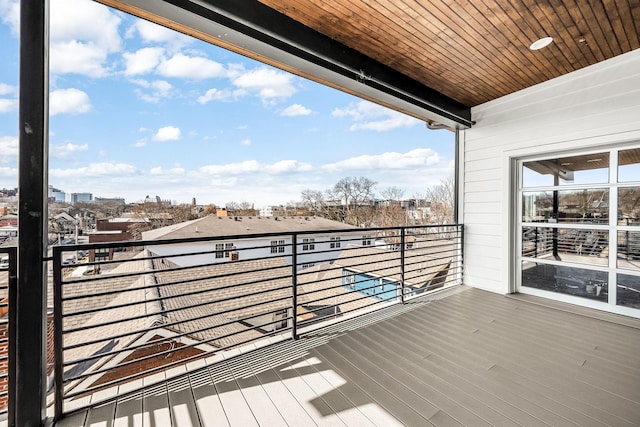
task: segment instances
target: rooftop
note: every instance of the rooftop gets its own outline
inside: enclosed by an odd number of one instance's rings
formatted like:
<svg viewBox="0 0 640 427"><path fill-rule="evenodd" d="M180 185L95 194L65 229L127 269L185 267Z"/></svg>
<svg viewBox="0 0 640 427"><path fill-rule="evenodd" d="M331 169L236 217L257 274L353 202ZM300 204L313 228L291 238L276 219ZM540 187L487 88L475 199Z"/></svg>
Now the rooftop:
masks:
<svg viewBox="0 0 640 427"><path fill-rule="evenodd" d="M214 236L229 236L247 234L270 233L288 233L325 230L358 230L354 226L318 217L288 217L240 216L218 217L210 215L202 218L168 226L142 233L144 240L169 239Z"/></svg>
<svg viewBox="0 0 640 427"><path fill-rule="evenodd" d="M132 394L121 389L118 400L71 415L55 424L60 426L163 424L204 426L297 425L434 425L499 426L524 425L637 426L640 422L640 321L529 297L508 297L476 289L461 286L417 299L406 305L394 305L373 313L304 333L298 341L272 339L271 343L259 342L242 354L237 352L200 361L190 373Z"/></svg>

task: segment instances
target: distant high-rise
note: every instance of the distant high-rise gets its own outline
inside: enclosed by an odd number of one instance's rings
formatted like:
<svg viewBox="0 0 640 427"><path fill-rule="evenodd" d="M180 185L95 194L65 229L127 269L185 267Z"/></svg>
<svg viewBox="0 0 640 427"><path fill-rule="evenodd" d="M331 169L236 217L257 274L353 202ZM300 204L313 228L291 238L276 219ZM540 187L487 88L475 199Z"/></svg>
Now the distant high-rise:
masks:
<svg viewBox="0 0 640 427"><path fill-rule="evenodd" d="M83 203L92 202L93 198L93 197L92 193L72 193L71 196L70 202L73 206L77 203Z"/></svg>

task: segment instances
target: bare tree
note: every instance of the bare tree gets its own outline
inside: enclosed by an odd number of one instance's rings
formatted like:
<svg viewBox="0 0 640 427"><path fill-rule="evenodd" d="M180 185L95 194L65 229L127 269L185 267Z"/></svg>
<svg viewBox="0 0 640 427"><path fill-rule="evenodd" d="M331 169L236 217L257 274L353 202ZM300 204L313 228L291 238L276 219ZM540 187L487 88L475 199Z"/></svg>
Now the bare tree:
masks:
<svg viewBox="0 0 640 427"><path fill-rule="evenodd" d="M434 224L448 224L453 223L454 219L455 197L454 193L455 181L453 176L450 176L441 180L441 183L428 189L426 195L431 204L430 213L430 222Z"/></svg>
<svg viewBox="0 0 640 427"><path fill-rule="evenodd" d="M365 177L347 177L340 180L335 184L330 194L335 198L342 201L345 207L345 222L355 225L369 225L371 218L371 213L373 190L377 182Z"/></svg>
<svg viewBox="0 0 640 427"><path fill-rule="evenodd" d="M399 202L403 197L405 192L406 191L398 187L393 186L384 189L380 191L380 194L383 199L387 201L394 201Z"/></svg>
<svg viewBox="0 0 640 427"><path fill-rule="evenodd" d="M226 202L226 208L228 215L233 216L258 216L258 211L254 207L254 203L246 201L238 202L232 202Z"/></svg>

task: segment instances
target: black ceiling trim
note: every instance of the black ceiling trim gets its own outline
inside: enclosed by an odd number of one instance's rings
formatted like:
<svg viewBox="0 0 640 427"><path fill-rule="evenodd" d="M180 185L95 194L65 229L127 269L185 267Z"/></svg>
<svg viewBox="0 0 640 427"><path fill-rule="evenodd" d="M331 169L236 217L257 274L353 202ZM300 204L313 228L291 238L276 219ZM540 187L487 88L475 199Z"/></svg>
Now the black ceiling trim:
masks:
<svg viewBox="0 0 640 427"><path fill-rule="evenodd" d="M473 125L470 108L431 88L308 27L268 7L256 0L203 0L197 3L189 0L166 0L171 4L278 49L338 74L352 79L357 83L369 86L403 101L439 115L467 127Z"/></svg>

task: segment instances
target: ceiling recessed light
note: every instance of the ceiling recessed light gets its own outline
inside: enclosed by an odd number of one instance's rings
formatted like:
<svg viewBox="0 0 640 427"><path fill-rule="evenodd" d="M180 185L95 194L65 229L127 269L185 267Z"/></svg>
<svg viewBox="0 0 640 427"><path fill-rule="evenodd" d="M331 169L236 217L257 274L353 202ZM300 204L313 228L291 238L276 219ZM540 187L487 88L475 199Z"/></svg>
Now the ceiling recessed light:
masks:
<svg viewBox="0 0 640 427"><path fill-rule="evenodd" d="M543 48L547 46L553 42L553 38L548 36L539 39L532 43L529 48L531 50L538 50Z"/></svg>

